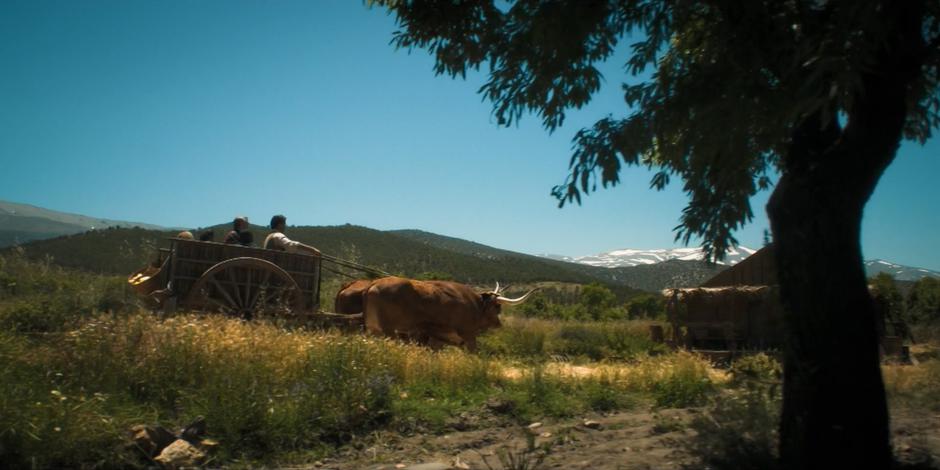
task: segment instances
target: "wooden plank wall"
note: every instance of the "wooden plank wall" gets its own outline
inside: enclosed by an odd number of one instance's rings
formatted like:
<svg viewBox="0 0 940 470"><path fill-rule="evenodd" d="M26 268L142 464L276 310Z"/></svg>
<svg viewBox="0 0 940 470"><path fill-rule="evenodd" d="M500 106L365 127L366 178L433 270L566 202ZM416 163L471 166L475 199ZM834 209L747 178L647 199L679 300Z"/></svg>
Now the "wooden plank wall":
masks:
<svg viewBox="0 0 940 470"><path fill-rule="evenodd" d="M721 287L741 285L750 285L755 286L766 285L771 286L777 284L776 266L773 254L772 245L768 245L737 264L721 272L701 285L701 287Z"/></svg>

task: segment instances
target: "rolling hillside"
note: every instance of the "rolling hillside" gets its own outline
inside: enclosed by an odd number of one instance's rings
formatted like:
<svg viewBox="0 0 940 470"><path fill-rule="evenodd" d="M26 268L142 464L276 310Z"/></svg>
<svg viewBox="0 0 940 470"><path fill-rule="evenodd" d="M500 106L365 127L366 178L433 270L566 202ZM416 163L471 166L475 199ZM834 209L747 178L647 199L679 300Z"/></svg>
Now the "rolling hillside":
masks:
<svg viewBox="0 0 940 470"><path fill-rule="evenodd" d="M6 201L0 201L0 247L4 247L67 235L77 234L94 229L103 229L109 227L131 228L136 227L153 230L164 230L164 228L156 225L93 217L56 211L26 204L15 203Z"/></svg>
<svg viewBox="0 0 940 470"><path fill-rule="evenodd" d="M432 246L490 260L511 260L522 263L540 262L566 270L574 271L583 276L609 285L623 285L647 291L657 292L666 287L685 287L696 286L723 270L726 266L707 264L699 261L671 260L654 264L610 268L570 262L498 249L477 243L417 230L399 230L392 233Z"/></svg>
<svg viewBox="0 0 940 470"><path fill-rule="evenodd" d="M31 241L51 238L63 235L84 232L87 228L80 226L39 217L21 216L0 213L0 247L26 243Z"/></svg>
<svg viewBox="0 0 940 470"><path fill-rule="evenodd" d="M650 266L611 269L564 262L498 249L467 241L419 231L382 231L351 225L321 227L290 227L287 232L292 238L319 247L324 253L376 267L388 272L414 277L443 277L474 284L519 283L550 281L581 283L599 282L607 285L623 299L635 295L637 288L655 292L665 286L659 283L680 279L687 285L693 285L711 274L710 268L701 263L677 261ZM51 258L57 264L100 273L127 274L146 264L154 255L158 247L169 246L167 239L177 231L162 231L137 228L110 228L27 243L16 249L33 259ZM228 224L209 227L219 240L228 229ZM251 226L258 242L268 231L263 227Z"/></svg>

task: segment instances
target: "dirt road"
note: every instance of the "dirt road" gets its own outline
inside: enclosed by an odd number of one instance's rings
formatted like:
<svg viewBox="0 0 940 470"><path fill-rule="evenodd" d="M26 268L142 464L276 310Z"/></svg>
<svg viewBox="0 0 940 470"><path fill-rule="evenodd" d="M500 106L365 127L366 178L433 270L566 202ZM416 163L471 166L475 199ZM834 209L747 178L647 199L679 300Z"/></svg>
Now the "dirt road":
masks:
<svg viewBox="0 0 940 470"><path fill-rule="evenodd" d="M527 448L527 432L533 435L536 447L549 446L549 452L540 468L645 469L677 469L694 461L681 444L694 433L683 426L694 412L687 410L665 410L658 413L640 412L629 412L549 423L531 423L531 427L506 424L438 435L423 435L405 436L388 433L374 434L360 450L350 449L338 458L321 462L320 468L390 470L404 468L433 469L457 468L486 469L485 458L494 469L503 469L497 454L509 451L514 457L523 458L522 451ZM527 458L533 463L537 457L533 455Z"/></svg>
<svg viewBox="0 0 940 470"><path fill-rule="evenodd" d="M453 469L504 469L497 454L509 452L515 458L526 458L531 465L537 460L537 454L522 455L527 446L526 433L533 435L536 448L545 445L550 449L540 466L527 468L577 468L606 470L702 468L701 461L687 449L696 435L687 425L700 411L692 409L676 410L640 410L534 424L530 427L498 423L461 423L457 420L452 431L442 435L375 433L331 459L326 459L304 469L438 470ZM935 465L940 461L940 414L926 416L921 412L899 410L894 412L892 428L896 455L903 462L921 462L932 459ZM464 424L470 428L462 431Z"/></svg>

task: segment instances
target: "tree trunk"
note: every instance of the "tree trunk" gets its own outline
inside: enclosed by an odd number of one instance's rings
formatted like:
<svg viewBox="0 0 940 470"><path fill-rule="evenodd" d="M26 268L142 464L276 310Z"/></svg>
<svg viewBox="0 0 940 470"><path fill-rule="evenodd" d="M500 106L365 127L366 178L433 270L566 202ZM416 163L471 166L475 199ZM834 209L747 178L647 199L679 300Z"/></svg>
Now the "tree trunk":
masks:
<svg viewBox="0 0 940 470"><path fill-rule="evenodd" d="M785 175L781 180L769 206L783 304L787 314L788 338L784 359L784 398L781 427L781 457L788 468L887 468L891 461L885 393L881 375L873 305L868 294L859 238L863 202L846 198L838 178L825 184L815 184L814 179Z"/></svg>
<svg viewBox="0 0 940 470"><path fill-rule="evenodd" d="M907 114L906 91L920 70L922 2L884 2L882 12L889 32L881 50L873 51L873 66L862 77L862 89L843 129L835 122L821 122L820 113L805 120L793 133L788 151L783 160L783 174L767 206L772 229L782 302L786 313L787 338L784 357L784 397L780 433L781 460L788 468L888 468L892 463L886 396L881 375L874 304L869 296L860 243L860 230L864 207L882 173L895 156Z"/></svg>

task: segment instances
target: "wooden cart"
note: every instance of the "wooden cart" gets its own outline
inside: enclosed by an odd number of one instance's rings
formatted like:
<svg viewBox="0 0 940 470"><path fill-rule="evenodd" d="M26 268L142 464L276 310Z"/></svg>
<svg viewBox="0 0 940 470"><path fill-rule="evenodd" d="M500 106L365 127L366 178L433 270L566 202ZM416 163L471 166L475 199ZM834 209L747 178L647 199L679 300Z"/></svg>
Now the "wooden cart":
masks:
<svg viewBox="0 0 940 470"><path fill-rule="evenodd" d="M172 238L169 249L161 249L157 262L131 275L127 280L135 290L165 312L171 312L179 308L191 310L223 312L228 315L248 319L260 316L284 316L301 317L316 314L319 306L321 271L321 258L316 256L227 244Z"/></svg>

